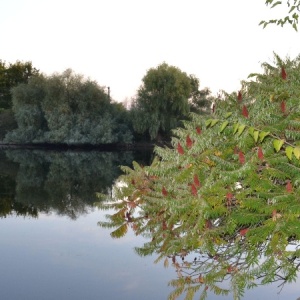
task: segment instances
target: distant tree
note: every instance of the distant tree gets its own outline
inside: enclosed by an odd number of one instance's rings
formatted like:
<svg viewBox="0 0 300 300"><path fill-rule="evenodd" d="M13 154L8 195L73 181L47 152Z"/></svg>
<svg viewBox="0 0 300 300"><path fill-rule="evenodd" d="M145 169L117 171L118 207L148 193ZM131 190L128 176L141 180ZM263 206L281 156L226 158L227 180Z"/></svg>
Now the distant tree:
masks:
<svg viewBox="0 0 300 300"><path fill-rule="evenodd" d="M109 112L110 101L103 89L96 82L84 79L82 75L75 74L70 68L61 74L55 74L48 78L46 82L46 88L47 92L42 105L49 130L45 135L46 140L52 142L61 142L70 144L75 143L93 143L93 144L114 142L114 138L112 134L112 119Z"/></svg>
<svg viewBox="0 0 300 300"><path fill-rule="evenodd" d="M7 140L5 137L5 140L15 142L31 142L34 140L41 140L43 136L44 132L48 131L48 127L42 107L42 101L45 97L46 93L45 84L45 77L41 75L34 77L30 79L29 83L24 83L20 84L12 89L13 101L13 110L15 119L18 125L16 129L6 135L12 137L12 140Z"/></svg>
<svg viewBox="0 0 300 300"><path fill-rule="evenodd" d="M113 102L112 101L110 108L111 114L113 118L115 125L115 129L114 127L113 133L118 142L125 143L130 143L134 140L132 122L130 115L131 117L130 111L126 109L123 103Z"/></svg>
<svg viewBox="0 0 300 300"><path fill-rule="evenodd" d="M194 76L195 75L190 75L192 90L191 96L189 100L190 110L191 112L195 112L199 114L206 114L211 112L210 110L211 102L213 101L213 97L211 96L211 92L209 88L205 88L199 91L200 85L199 79Z"/></svg>
<svg viewBox="0 0 300 300"><path fill-rule="evenodd" d="M110 99L103 89L96 82L86 79L81 75L76 74L70 68L61 74L54 74L48 77L42 75L31 78L27 84L21 84L12 89L13 99L13 110L19 128L6 135L6 141L11 142L34 143L42 142L55 143L78 144L86 143L89 144L102 144L118 142L120 137L130 139L130 133L127 134L127 128L122 128L123 135L116 134L123 120L117 116L122 113L115 109Z"/></svg>
<svg viewBox="0 0 300 300"><path fill-rule="evenodd" d="M158 140L161 136L165 137L170 135L170 131L178 126L179 126L181 120L186 119L190 111L189 99L196 96L198 89L197 81L195 77L187 75L186 73L181 71L179 68L163 63L156 68L150 68L142 80L142 84L137 93L137 97L133 103L131 109L133 113L133 119L134 129L139 133L147 133L152 140Z"/></svg>
<svg viewBox="0 0 300 300"><path fill-rule="evenodd" d="M30 78L39 74L39 70L33 67L31 62L24 62L16 61L15 63L11 63L7 64L0 59L0 108L4 108L6 109L12 107L12 98L11 89L17 85L21 83L27 83Z"/></svg>

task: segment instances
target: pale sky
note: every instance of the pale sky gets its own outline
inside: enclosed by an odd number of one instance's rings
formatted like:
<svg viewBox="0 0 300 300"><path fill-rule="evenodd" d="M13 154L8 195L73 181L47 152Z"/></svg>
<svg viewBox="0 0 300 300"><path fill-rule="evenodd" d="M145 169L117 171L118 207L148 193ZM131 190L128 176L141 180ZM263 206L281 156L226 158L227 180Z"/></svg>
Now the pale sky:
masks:
<svg viewBox="0 0 300 300"><path fill-rule="evenodd" d="M135 95L147 70L164 62L177 67L189 74L194 74L200 81L200 88L209 87L215 95L221 88L228 92L237 91L240 87L240 81L247 78L250 73L260 71L261 62L273 62L273 50L283 58L289 55L292 59L300 53L300 35L289 26L281 27L271 25L264 29L257 24L263 19L276 18L283 8L269 9L263 0L0 0L0 60L13 64L16 60L31 61L36 68L47 75L70 68L76 72L97 81L101 86L110 86L112 99L120 102Z"/></svg>

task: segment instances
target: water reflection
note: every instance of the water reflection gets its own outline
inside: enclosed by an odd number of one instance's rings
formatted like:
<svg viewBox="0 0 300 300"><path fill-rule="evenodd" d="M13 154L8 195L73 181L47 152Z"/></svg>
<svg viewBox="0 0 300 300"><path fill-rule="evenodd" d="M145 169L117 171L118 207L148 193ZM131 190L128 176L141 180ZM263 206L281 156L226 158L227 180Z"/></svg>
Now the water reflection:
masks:
<svg viewBox="0 0 300 300"><path fill-rule="evenodd" d="M39 213L39 219L10 216L0 219L1 252L0 259L1 268L0 277L0 298L4 300L51 300L55 299L62 300L151 300L156 299L161 300L166 299L170 291L167 286L167 282L171 278L171 274L153 264L152 258L147 259L138 257L133 251L133 243L142 244L142 239L130 235L122 240L111 240L108 231L99 229L96 224L98 219L103 217L102 211L95 210L87 215L79 216L75 221L66 216L51 215Z"/></svg>
<svg viewBox="0 0 300 300"><path fill-rule="evenodd" d="M282 219L276 215L265 221L251 224L251 228L239 228L231 230L230 224L231 220L229 214L213 219L200 219L200 209L197 203L190 202L185 205L178 200L168 201L161 196L165 191L155 191L155 178L147 167L143 168L136 164L134 168L135 172L125 167L126 174L120 177L113 190L113 197L106 202L98 203L101 208L115 209L115 213L107 215L107 221L101 220L98 224L104 228L113 228L111 234L112 238L122 238L131 230L149 240L140 247L135 248L136 252L143 257L155 254L158 262L163 262L165 267L173 267L176 277L168 284L174 288L168 299L174 300L183 295L187 299L210 299L217 296L224 297L228 296L232 299L243 299L247 290L261 286L268 285L279 294L289 284L297 281L300 264L299 219L296 215L288 220L292 226L285 230L278 230ZM175 205L180 206L185 215L175 214ZM194 222L188 222L185 216L196 218ZM295 286L298 290L297 297L300 292L299 287ZM264 225L268 223L269 229ZM195 231L195 235L190 233Z"/></svg>
<svg viewBox="0 0 300 300"><path fill-rule="evenodd" d="M219 254L212 256L207 252L187 251L170 255L161 246L168 246L168 238L164 223L150 215L146 219L138 199L144 189L138 191L134 202L119 203L119 211L124 209L120 214L114 214L114 225L118 225L114 236L121 236L127 231L126 237L119 239L108 239L111 228L104 230L96 226L98 220L104 220L104 213L112 215L112 211L100 212L93 208L94 201L99 201L94 192L101 192L107 195L111 193L111 185L120 174L119 165L131 165L132 159L149 164L147 159L151 160L151 153L145 157L136 156L137 153L63 152L22 150L0 151L0 222L1 249L0 262L2 270L0 276L1 298L9 300L22 299L49 299L105 299L124 300L153 299L166 300L172 290L181 291L188 287L199 287L198 294L207 288L207 300L232 299L232 294L225 295L233 277L238 280L239 273L245 277L255 273L249 272L247 268L252 262L249 255L240 255L234 244L229 242L226 246L216 243L215 251ZM283 282L278 280L272 288L262 286L245 294L244 300L272 298L273 299L295 299L300 295L299 280L295 284L283 289L278 296L278 286ZM286 263L280 270L290 270L291 256L287 256L280 261ZM170 268L164 269L152 264L157 256L161 259L160 263ZM257 275L269 266L260 264L257 269ZM246 238L241 238L238 247L246 247ZM224 290L223 296L215 295L217 289ZM139 254L146 257L138 257L133 250L134 245ZM145 234L141 234L142 224L150 226L145 226ZM168 288L167 283L174 277L172 286ZM281 257L278 252L271 263ZM298 264L298 259L294 259L294 264ZM142 175L139 180L145 180Z"/></svg>
<svg viewBox="0 0 300 300"><path fill-rule="evenodd" d="M68 151L62 152L52 151L32 150L16 149L10 150L0 151L0 162L1 166L0 177L0 216L4 217L12 213L24 216L37 217L39 212L48 213L53 212L59 215L65 215L73 219L88 212L93 206L94 202L98 200L96 192L104 193L105 194L109 193L114 180L120 175L119 165L130 165L136 153L132 152L102 152L96 151L82 152ZM140 159L146 159L147 156Z"/></svg>
<svg viewBox="0 0 300 300"><path fill-rule="evenodd" d="M144 240L131 234L124 240L111 240L107 230L98 230L97 221L103 217L103 212L94 207L94 201L99 199L95 196L95 192L110 193L111 185L120 173L119 165L131 164L133 158L148 164L152 152L144 153L125 152L121 153L87 152L63 152L22 150L0 151L0 231L1 241L0 260L1 270L0 277L1 299L9 300L24 299L40 299L89 300L104 299L111 300L166 299L170 289L166 286L170 274L155 266L151 257L147 260L139 257L133 251L133 244L143 244Z"/></svg>

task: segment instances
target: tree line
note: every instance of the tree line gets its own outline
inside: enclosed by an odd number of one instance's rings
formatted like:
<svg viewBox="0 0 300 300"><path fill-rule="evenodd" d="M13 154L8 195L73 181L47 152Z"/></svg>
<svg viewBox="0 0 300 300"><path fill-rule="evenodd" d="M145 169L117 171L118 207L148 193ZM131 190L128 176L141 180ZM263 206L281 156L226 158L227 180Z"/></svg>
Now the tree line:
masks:
<svg viewBox="0 0 300 300"><path fill-rule="evenodd" d="M212 98L210 90L206 88L200 91L199 79L182 71L175 66L171 66L164 62L155 68L150 68L142 79L142 83L132 101L129 110L122 104L111 99L104 86L100 86L97 82L84 77L70 69L47 76L32 66L31 62L18 62L7 64L0 60L0 111L11 110L18 126L6 134L4 141L11 143L30 143L75 144L102 144L143 142L156 141L166 141L170 140L171 131L182 124L182 120L188 120L190 112L208 113Z"/></svg>

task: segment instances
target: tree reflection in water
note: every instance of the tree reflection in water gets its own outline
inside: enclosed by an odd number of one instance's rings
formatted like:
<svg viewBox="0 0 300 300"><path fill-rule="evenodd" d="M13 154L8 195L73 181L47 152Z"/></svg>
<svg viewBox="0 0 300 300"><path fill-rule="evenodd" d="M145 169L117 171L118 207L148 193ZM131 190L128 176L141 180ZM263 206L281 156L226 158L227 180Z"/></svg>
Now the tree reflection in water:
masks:
<svg viewBox="0 0 300 300"><path fill-rule="evenodd" d="M113 182L121 173L119 165L130 165L136 154L130 151L116 152L86 151L52 151L16 149L12 150L0 150L0 217L5 217L8 215L13 214L36 218L40 212L47 213L54 213L58 215L66 215L71 218L75 219L93 209L95 201L99 201L96 195L97 192L106 193L110 193Z"/></svg>
<svg viewBox="0 0 300 300"><path fill-rule="evenodd" d="M113 190L113 197L99 203L99 207L103 209L114 209L116 213L106 216L107 220L98 222L101 227L114 229L111 233L112 238L121 238L130 229L138 235L146 237L148 241L141 247L135 249L138 254L142 256L157 254L156 262L163 262L165 267L172 266L176 272L177 278L168 283L174 288L168 299L176 299L181 295L185 295L186 299L193 299L197 294L197 299L206 299L210 293L217 295L232 295L234 299L242 299L246 290L259 286L277 282L278 292L288 283L296 281L300 264L299 221L297 214L291 215L287 221L278 214L274 214L270 217L253 222L247 226L232 226L230 213L239 213L234 204L226 208L226 214L207 219L205 215L201 216L201 208L198 202L191 201L188 206L174 200L166 201L164 195L168 191L160 190L160 197L155 186L156 180L147 167L142 167L135 163L133 171L127 167L122 168L126 174L120 177Z"/></svg>

